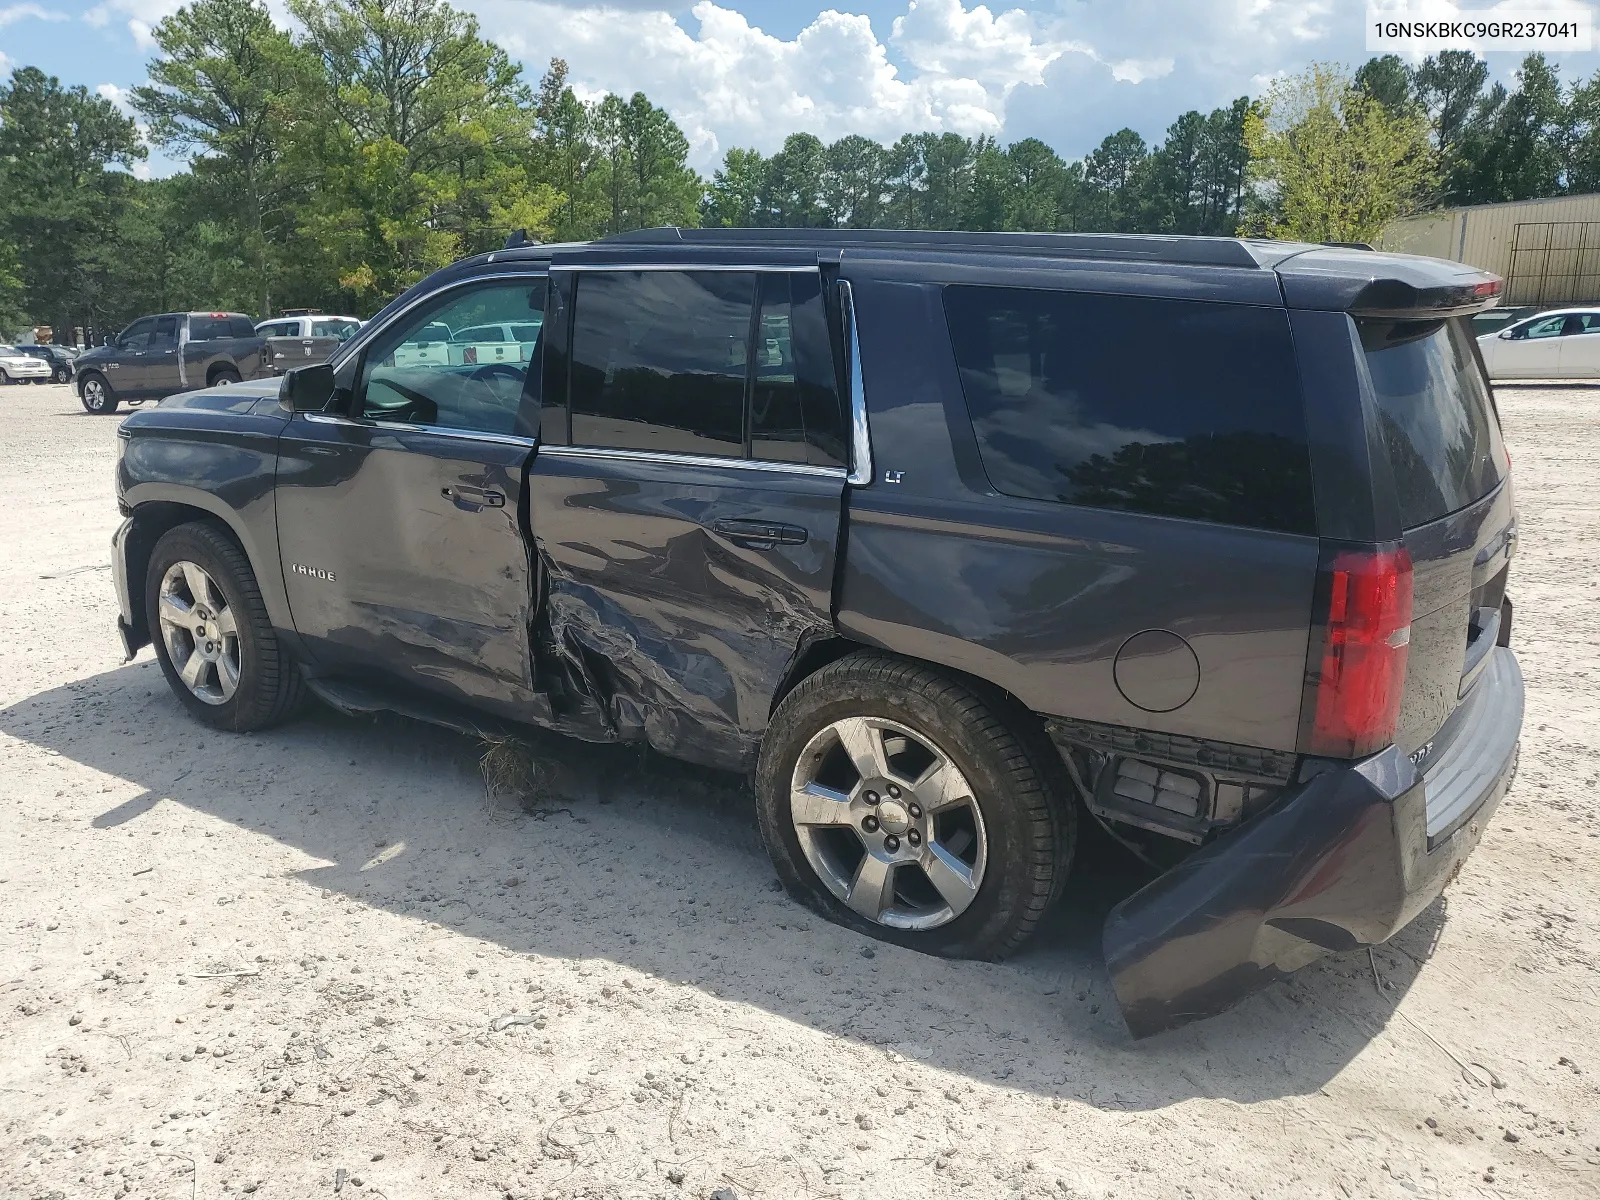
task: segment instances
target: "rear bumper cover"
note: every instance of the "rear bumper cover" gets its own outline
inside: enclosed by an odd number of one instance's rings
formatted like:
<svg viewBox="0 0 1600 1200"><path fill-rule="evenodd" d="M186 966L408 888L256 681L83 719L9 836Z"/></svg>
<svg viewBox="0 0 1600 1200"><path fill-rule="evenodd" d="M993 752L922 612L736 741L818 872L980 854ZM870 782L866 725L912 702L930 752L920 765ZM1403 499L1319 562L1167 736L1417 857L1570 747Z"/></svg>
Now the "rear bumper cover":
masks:
<svg viewBox="0 0 1600 1200"><path fill-rule="evenodd" d="M1261 817L1210 845L1117 906L1106 921L1102 939L1112 981L1130 1031L1139 1038L1209 1016L1325 954L1383 942L1410 922L1439 895L1469 854L1514 776L1524 701L1521 672L1509 648L1497 648L1466 701L1461 732L1423 775L1394 747L1352 765L1317 775Z"/></svg>

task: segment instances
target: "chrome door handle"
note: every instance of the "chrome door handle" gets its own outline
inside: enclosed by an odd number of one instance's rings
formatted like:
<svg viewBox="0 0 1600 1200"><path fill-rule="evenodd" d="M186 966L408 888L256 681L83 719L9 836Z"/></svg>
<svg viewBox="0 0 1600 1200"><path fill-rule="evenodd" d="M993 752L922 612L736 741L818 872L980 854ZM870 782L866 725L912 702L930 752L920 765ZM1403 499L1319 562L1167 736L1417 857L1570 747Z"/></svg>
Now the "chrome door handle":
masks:
<svg viewBox="0 0 1600 1200"><path fill-rule="evenodd" d="M441 489L441 495L465 511L478 511L485 507L496 508L504 507L506 499L503 493L489 489L483 489L467 486L446 486Z"/></svg>

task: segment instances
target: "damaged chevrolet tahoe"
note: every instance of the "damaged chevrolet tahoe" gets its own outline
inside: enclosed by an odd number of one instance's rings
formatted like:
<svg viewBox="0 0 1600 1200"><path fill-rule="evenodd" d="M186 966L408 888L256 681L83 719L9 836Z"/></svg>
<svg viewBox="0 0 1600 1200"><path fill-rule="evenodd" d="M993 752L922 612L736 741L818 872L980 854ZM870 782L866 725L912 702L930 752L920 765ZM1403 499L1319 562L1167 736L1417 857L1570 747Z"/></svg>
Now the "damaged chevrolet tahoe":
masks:
<svg viewBox="0 0 1600 1200"><path fill-rule="evenodd" d="M1209 1014L1320 955L1385 941L1435 899L1479 838L1514 773L1523 701L1505 586L1517 539L1508 458L1468 321L1498 295L1498 280L1457 264L1343 247L1167 237L662 229L579 245L521 246L455 263L406 292L321 365L174 397L122 424L114 566L127 653L151 642L176 696L199 720L227 730L256 729L289 716L309 691L348 713L389 709L470 729L517 722L754 774L760 828L782 881L796 897L855 930L935 954L992 958L1019 947L1063 890L1080 820L1095 820L1163 871L1109 915L1104 952L1130 1030L1140 1036Z"/></svg>

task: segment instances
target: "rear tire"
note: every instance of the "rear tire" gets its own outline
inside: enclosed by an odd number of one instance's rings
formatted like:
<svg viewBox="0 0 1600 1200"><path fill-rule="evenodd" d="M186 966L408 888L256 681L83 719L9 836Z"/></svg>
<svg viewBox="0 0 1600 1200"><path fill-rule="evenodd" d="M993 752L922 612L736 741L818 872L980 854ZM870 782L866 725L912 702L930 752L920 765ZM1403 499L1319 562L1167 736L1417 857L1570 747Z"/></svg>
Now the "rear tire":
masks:
<svg viewBox="0 0 1600 1200"><path fill-rule="evenodd" d="M253 572L243 552L217 525L202 521L179 526L162 535L153 549L146 574L145 595L151 641L168 684L193 717L215 728L237 732L264 729L295 715L306 694L301 674L281 645L269 619Z"/></svg>
<svg viewBox="0 0 1600 1200"><path fill-rule="evenodd" d="M119 400L104 376L96 372L90 372L83 377L79 387L80 400L86 411L94 415L105 415L113 413L117 410Z"/></svg>
<svg viewBox="0 0 1600 1200"><path fill-rule="evenodd" d="M227 385L240 382L241 378L240 374L231 368L222 368L213 373L208 386L214 387Z"/></svg>
<svg viewBox="0 0 1600 1200"><path fill-rule="evenodd" d="M67 367L57 367L52 376L54 383L63 384L70 382L71 374Z"/></svg>
<svg viewBox="0 0 1600 1200"><path fill-rule="evenodd" d="M1061 758L1024 709L922 664L859 652L832 663L802 681L781 703L764 738L757 770L757 808L762 839L789 894L830 919L866 934L931 954L982 959L1001 958L1025 943L1063 886L1075 850L1076 816Z"/></svg>

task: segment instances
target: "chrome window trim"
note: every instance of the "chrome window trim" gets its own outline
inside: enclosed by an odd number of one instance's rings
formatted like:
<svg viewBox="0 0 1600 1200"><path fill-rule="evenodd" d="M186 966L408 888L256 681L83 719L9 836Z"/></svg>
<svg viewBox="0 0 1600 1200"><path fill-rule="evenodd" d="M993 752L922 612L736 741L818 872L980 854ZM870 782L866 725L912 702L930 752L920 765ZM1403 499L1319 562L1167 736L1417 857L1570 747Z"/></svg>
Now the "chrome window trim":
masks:
<svg viewBox="0 0 1600 1200"><path fill-rule="evenodd" d="M743 264L709 263L620 262L616 263L553 263L551 270L582 272L601 271L672 271L687 273L716 272L773 273L819 273L818 264Z"/></svg>
<svg viewBox="0 0 1600 1200"><path fill-rule="evenodd" d="M847 357L851 427L851 466L846 479L851 486L862 487L872 484L873 470L870 430L865 400L859 340L852 289L848 279L839 282L842 315L845 326L845 350Z"/></svg>
<svg viewBox="0 0 1600 1200"><path fill-rule="evenodd" d="M386 332L415 309L450 291L478 284L490 284L501 281L523 278L548 278L548 267L537 270L497 271L477 274L459 279L417 297L392 315L380 326L371 321L340 346L340 350L329 362L337 372L353 357L362 353L368 344Z"/></svg>
<svg viewBox="0 0 1600 1200"><path fill-rule="evenodd" d="M444 437L449 439L479 441L523 447L532 450L537 444L536 439L513 435L465 430L436 426L372 420L355 420L338 414L311 412L297 414L314 423L346 426L384 431L412 432Z"/></svg>
<svg viewBox="0 0 1600 1200"><path fill-rule="evenodd" d="M790 462L635 450L627 449L561 445L547 445L539 447L539 454L566 458L609 459L669 465L711 468L728 468L842 479L846 476L843 468Z"/></svg>

